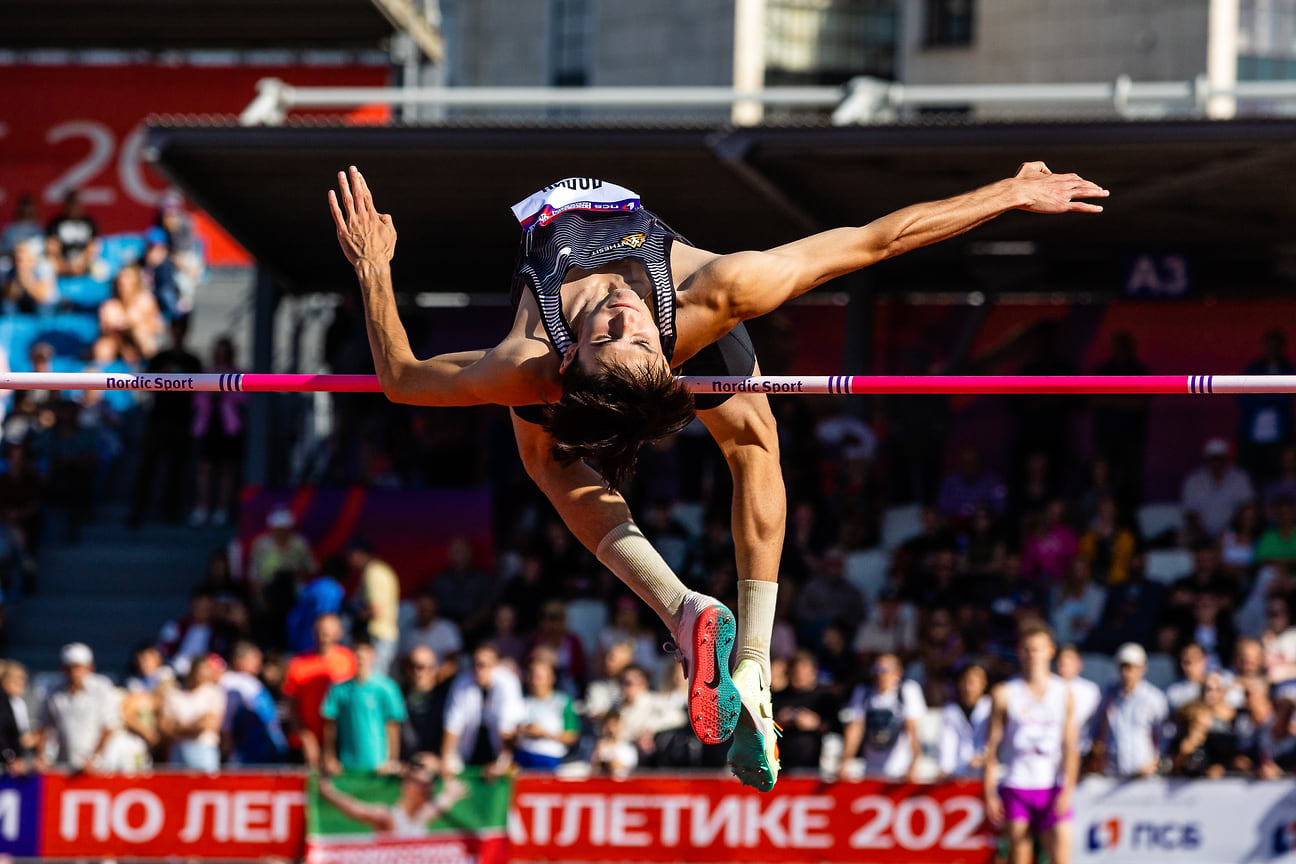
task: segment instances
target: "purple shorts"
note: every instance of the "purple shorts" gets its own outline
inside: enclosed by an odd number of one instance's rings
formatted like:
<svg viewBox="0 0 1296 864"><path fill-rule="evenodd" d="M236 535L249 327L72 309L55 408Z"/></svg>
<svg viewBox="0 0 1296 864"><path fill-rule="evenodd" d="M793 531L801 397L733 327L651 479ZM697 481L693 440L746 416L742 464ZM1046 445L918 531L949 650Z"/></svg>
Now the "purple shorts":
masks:
<svg viewBox="0 0 1296 864"><path fill-rule="evenodd" d="M1019 789L1003 786L999 790L1006 820L1013 822L1028 822L1031 831L1038 834L1050 830L1060 822L1072 820L1073 815L1073 807L1063 816L1059 816L1056 811L1056 801L1062 790L1060 786L1049 789Z"/></svg>

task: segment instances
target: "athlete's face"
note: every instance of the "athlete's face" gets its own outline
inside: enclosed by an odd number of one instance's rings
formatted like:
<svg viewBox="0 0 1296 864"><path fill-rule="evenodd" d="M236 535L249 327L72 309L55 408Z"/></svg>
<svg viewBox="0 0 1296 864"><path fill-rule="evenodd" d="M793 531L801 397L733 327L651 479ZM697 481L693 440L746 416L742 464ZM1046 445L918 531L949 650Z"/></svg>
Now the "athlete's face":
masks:
<svg viewBox="0 0 1296 864"><path fill-rule="evenodd" d="M659 331L650 309L635 291L627 287L612 286L586 318L576 343L563 359L563 370L576 357L589 368L617 363L635 367L645 364L666 364Z"/></svg>
<svg viewBox="0 0 1296 864"><path fill-rule="evenodd" d="M1048 671L1055 651L1052 639L1045 633L1036 633L1023 640L1019 647L1019 657L1023 670L1037 671Z"/></svg>

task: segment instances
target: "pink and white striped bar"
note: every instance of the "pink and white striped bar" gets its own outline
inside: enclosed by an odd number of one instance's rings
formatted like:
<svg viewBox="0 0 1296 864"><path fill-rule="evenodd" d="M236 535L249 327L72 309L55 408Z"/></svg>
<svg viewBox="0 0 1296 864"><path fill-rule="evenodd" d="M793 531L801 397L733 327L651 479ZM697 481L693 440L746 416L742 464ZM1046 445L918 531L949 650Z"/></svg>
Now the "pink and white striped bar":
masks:
<svg viewBox="0 0 1296 864"><path fill-rule="evenodd" d="M981 395L1198 394L1296 393L1296 375L1204 375L1082 376L778 376L734 377L685 376L680 379L693 393L835 394L870 395L884 394L939 395L977 394ZM377 376L243 373L214 374L119 373L10 373L0 373L0 389L115 390L150 392L211 391L252 392L382 392Z"/></svg>

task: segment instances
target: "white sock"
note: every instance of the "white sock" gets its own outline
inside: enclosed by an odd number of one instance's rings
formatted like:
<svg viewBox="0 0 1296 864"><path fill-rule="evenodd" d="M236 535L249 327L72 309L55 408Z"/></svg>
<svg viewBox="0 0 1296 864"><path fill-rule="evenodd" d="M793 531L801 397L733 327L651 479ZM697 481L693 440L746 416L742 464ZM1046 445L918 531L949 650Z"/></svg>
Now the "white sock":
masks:
<svg viewBox="0 0 1296 864"><path fill-rule="evenodd" d="M776 607L778 583L756 580L738 580L738 594L736 651L734 665L748 659L755 661L761 669L764 683L768 685L770 678L770 647Z"/></svg>
<svg viewBox="0 0 1296 864"><path fill-rule="evenodd" d="M679 611L689 591L674 573L633 522L627 521L610 531L599 543L596 554L598 559L650 606L672 633L675 629Z"/></svg>

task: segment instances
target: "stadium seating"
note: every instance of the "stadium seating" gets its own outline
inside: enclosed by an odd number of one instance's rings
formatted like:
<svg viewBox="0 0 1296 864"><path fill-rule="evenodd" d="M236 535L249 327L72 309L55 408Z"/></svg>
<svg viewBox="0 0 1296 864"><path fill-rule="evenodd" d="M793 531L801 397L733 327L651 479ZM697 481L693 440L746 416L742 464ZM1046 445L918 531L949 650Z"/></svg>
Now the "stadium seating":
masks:
<svg viewBox="0 0 1296 864"><path fill-rule="evenodd" d="M79 309L94 310L112 295L111 281L95 279L92 275L69 277L59 277L57 284L60 302L69 304Z"/></svg>
<svg viewBox="0 0 1296 864"><path fill-rule="evenodd" d="M1120 676L1119 669L1113 658L1107 654L1085 653L1081 655L1083 664L1082 676L1092 681L1100 687L1105 687L1118 681Z"/></svg>
<svg viewBox="0 0 1296 864"><path fill-rule="evenodd" d="M1178 678L1178 665L1172 656L1158 653L1149 655L1144 679L1163 691Z"/></svg>
<svg viewBox="0 0 1296 864"><path fill-rule="evenodd" d="M890 565L890 555L885 549L869 549L849 553L845 560L845 578L859 591L866 601L870 603L874 601L886 583Z"/></svg>
<svg viewBox="0 0 1296 864"><path fill-rule="evenodd" d="M1149 551L1145 557L1145 576L1150 581L1168 584L1193 572L1194 558L1191 552L1185 549L1159 549Z"/></svg>
<svg viewBox="0 0 1296 864"><path fill-rule="evenodd" d="M567 629L580 638L588 656L592 660L597 657L598 641L599 635L608 622L608 607L602 600L586 599L576 599L569 603L567 609Z"/></svg>
<svg viewBox="0 0 1296 864"><path fill-rule="evenodd" d="M144 238L141 234L123 233L100 237L100 257L107 265L111 276L124 266L137 262L143 257L146 247Z"/></svg>
<svg viewBox="0 0 1296 864"><path fill-rule="evenodd" d="M1184 528L1184 514L1179 504L1173 502L1148 503L1139 508L1137 515L1139 529L1142 536L1147 542L1157 546L1158 539L1170 532L1178 532Z"/></svg>
<svg viewBox="0 0 1296 864"><path fill-rule="evenodd" d="M908 540L922 533L922 505L915 503L888 508L884 511L881 530L882 547L887 550L893 550Z"/></svg>

